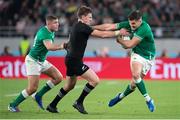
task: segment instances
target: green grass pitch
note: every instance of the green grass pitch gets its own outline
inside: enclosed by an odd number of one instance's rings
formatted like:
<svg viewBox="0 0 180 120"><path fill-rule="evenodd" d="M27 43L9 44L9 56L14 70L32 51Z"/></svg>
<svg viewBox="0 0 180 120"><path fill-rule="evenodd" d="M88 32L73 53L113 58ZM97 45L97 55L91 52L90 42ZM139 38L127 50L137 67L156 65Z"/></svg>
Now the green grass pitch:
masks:
<svg viewBox="0 0 180 120"><path fill-rule="evenodd" d="M79 80L74 90L73 90L63 98L58 105L58 109L61 113L53 114L42 110L38 108L37 104L33 101L31 97L30 97L19 106L22 112L16 113L12 113L7 110L8 103L14 99L17 94L25 88L27 84L27 80L0 80L0 119L180 119L180 81L146 81L146 87L149 93L154 100L155 101L156 109L153 113L149 112L144 99L140 93L137 89L134 93L130 95L115 106L110 109L107 105L109 100L113 97L119 92L124 90L130 81L124 80L102 80L100 84L92 92L85 100L85 107L89 114L85 115L81 114L75 110L72 106L73 102L78 98L86 82L83 80ZM64 86L64 82L63 82L57 86L46 94L43 98L44 106L46 107L58 92L60 87ZM46 83L42 80L40 82L39 89Z"/></svg>

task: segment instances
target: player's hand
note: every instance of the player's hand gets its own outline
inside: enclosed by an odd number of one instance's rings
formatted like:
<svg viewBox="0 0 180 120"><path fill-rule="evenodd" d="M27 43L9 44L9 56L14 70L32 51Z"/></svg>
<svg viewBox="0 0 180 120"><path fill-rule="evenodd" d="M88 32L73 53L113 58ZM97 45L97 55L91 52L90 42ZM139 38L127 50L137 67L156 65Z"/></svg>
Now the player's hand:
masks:
<svg viewBox="0 0 180 120"><path fill-rule="evenodd" d="M120 32L121 37L122 36L126 36L130 35L130 34L127 29L123 28L119 30Z"/></svg>
<svg viewBox="0 0 180 120"><path fill-rule="evenodd" d="M63 45L64 47L64 43L61 43L59 46L59 50L60 50L64 49Z"/></svg>
<svg viewBox="0 0 180 120"><path fill-rule="evenodd" d="M118 35L120 36L117 36L116 40L117 44L118 42L119 44L122 39L122 35Z"/></svg>
<svg viewBox="0 0 180 120"><path fill-rule="evenodd" d="M66 42L64 42L60 44L60 50L65 49L65 51L68 47L68 43Z"/></svg>
<svg viewBox="0 0 180 120"><path fill-rule="evenodd" d="M120 43L121 45L124 49L126 49L125 46L124 47L121 43L122 39L123 41L123 36L119 35L120 36L117 36L116 41L119 45Z"/></svg>
<svg viewBox="0 0 180 120"><path fill-rule="evenodd" d="M63 45L63 49L68 50L68 42L64 42Z"/></svg>

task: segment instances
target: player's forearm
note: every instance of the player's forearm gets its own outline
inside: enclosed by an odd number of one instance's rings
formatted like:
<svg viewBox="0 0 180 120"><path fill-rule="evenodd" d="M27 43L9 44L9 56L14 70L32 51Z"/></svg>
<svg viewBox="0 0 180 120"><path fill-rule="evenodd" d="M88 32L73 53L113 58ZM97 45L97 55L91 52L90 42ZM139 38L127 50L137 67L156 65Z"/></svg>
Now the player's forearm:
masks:
<svg viewBox="0 0 180 120"><path fill-rule="evenodd" d="M119 29L121 30L111 31L103 31L102 36L102 38L115 37L115 36L124 35L129 35L129 32L125 29Z"/></svg>
<svg viewBox="0 0 180 120"><path fill-rule="evenodd" d="M115 30L115 26L112 24L101 24L103 25L97 25L92 27L95 29L105 31L111 30Z"/></svg>
<svg viewBox="0 0 180 120"><path fill-rule="evenodd" d="M100 37L104 38L108 38L113 37L120 35L120 32L118 31L103 31L102 36Z"/></svg>
<svg viewBox="0 0 180 120"><path fill-rule="evenodd" d="M47 48L48 50L53 51L65 49L60 45L53 44Z"/></svg>
<svg viewBox="0 0 180 120"><path fill-rule="evenodd" d="M92 29L100 30L104 31L105 29L105 27L103 23L102 25L91 26L94 28Z"/></svg>

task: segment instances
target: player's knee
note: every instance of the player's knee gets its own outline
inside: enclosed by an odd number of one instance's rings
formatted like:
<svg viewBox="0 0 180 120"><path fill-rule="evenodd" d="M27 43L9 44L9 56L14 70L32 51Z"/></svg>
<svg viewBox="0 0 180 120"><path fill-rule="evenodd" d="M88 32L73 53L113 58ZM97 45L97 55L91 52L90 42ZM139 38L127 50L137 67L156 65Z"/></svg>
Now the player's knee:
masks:
<svg viewBox="0 0 180 120"><path fill-rule="evenodd" d="M63 76L60 76L56 79L57 83L58 84L63 80Z"/></svg>
<svg viewBox="0 0 180 120"><path fill-rule="evenodd" d="M72 85L69 87L69 91L73 89L74 89L75 85Z"/></svg>
<svg viewBox="0 0 180 120"><path fill-rule="evenodd" d="M70 86L66 87L66 89L67 93L68 92L72 90L73 88L74 90L74 86Z"/></svg>
<svg viewBox="0 0 180 120"><path fill-rule="evenodd" d="M64 90L68 92L72 90L73 88L74 90L75 84L68 84L70 85L65 85Z"/></svg>
<svg viewBox="0 0 180 120"><path fill-rule="evenodd" d="M60 83L63 79L63 76L59 76L52 78L53 79L52 82L56 85Z"/></svg>
<svg viewBox="0 0 180 120"><path fill-rule="evenodd" d="M96 81L95 82L97 86L100 82L100 79L98 77Z"/></svg>
<svg viewBox="0 0 180 120"><path fill-rule="evenodd" d="M140 78L140 73L136 72L134 72L133 74L132 72L132 76L134 80L136 80Z"/></svg>
<svg viewBox="0 0 180 120"><path fill-rule="evenodd" d="M90 84L94 86L94 87L98 85L100 81L99 77L98 79L97 77L96 79L90 82Z"/></svg>
<svg viewBox="0 0 180 120"><path fill-rule="evenodd" d="M36 92L38 87L34 86L29 88L28 87L27 91L29 95L30 95Z"/></svg>
<svg viewBox="0 0 180 120"><path fill-rule="evenodd" d="M136 86L135 81L132 81L130 85L132 90L135 90Z"/></svg>

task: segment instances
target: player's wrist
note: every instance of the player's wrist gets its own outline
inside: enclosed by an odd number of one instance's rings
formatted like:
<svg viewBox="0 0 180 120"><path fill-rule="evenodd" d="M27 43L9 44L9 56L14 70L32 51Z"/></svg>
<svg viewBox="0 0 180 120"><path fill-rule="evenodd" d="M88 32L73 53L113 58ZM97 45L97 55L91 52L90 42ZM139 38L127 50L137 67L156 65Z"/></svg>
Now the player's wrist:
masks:
<svg viewBox="0 0 180 120"><path fill-rule="evenodd" d="M116 31L114 31L115 36L119 36L120 35L120 31L118 30Z"/></svg>
<svg viewBox="0 0 180 120"><path fill-rule="evenodd" d="M60 50L64 49L62 44L59 44L58 46L58 50Z"/></svg>

